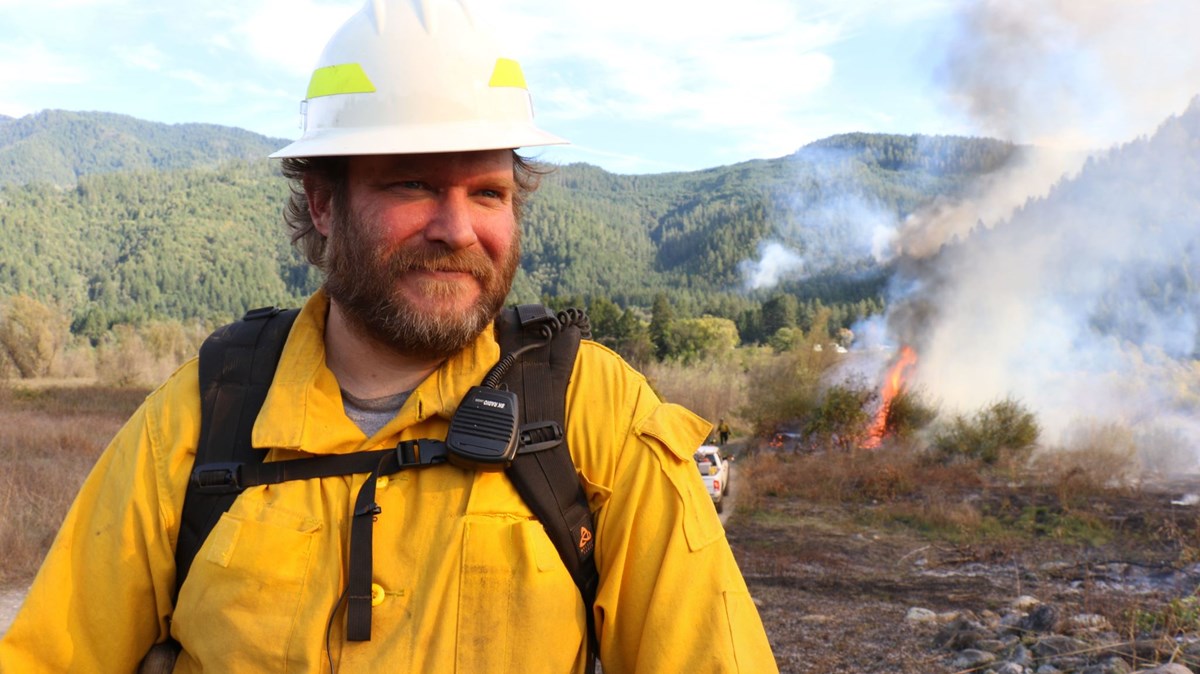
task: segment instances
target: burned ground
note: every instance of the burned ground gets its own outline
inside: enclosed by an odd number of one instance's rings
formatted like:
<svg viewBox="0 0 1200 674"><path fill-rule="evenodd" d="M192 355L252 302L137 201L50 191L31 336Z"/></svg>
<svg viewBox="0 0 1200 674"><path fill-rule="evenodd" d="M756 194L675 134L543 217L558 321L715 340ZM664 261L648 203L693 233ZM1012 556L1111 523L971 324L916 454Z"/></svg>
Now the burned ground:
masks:
<svg viewBox="0 0 1200 674"><path fill-rule="evenodd" d="M935 674L987 670L956 665L953 650L939 647L935 638L954 617L996 614L1008 610L1019 597L1032 597L1056 607L1063 620L1076 615L1103 615L1112 628L1089 637L1096 648L1121 654L1133 669L1173 660L1200 672L1196 658L1181 651L1200 627L1200 611L1179 611L1200 583L1200 525L1195 506L1178 503L1180 496L1200 486L1183 483L1100 492L1077 497L1053 489L970 484L949 495L941 485L939 501L969 503L980 518L960 530L931 530L912 517L904 501L930 498L919 489L895 500L816 502L792 496L769 496L735 512L726 529L767 630L782 673L868 673ZM917 623L905 619L913 607L939 613L939 620Z"/></svg>

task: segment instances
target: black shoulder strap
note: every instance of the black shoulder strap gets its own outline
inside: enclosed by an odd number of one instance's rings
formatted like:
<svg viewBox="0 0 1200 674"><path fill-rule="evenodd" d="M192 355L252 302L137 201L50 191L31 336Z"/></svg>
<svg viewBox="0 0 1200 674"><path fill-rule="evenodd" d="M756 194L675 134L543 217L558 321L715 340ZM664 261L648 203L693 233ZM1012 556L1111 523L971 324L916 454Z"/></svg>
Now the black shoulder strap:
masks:
<svg viewBox="0 0 1200 674"><path fill-rule="evenodd" d="M564 431L560 444L541 451L519 453L506 472L522 498L542 523L579 589L585 602L590 653L595 654L594 603L599 577L594 558L594 524L588 501L577 474ZM560 428L565 428L566 393L581 338L580 325L564 322L563 327L545 348L531 350L516 361L502 381L520 400L521 424L528 425L548 421L557 422ZM545 341L535 328L550 313L539 304L505 308L498 317L495 326L497 339L504 354L511 353L528 344Z"/></svg>
<svg viewBox="0 0 1200 674"><path fill-rule="evenodd" d="M522 426L537 428L549 421L556 425L561 442L548 442L539 436L538 451L520 452L506 473L525 502L542 523L584 598L589 636L589 663L596 651L593 606L599 579L594 560L594 523L565 438L565 404L568 385L586 320L568 321L545 348L532 349L516 362L501 382L519 396ZM241 321L217 329L200 349L199 375L202 407L201 427L195 464L220 470L222 464L261 464L265 456L251 447L251 431L268 391L288 334L298 312L269 308L250 311ZM194 479L189 481L176 551L176 592L182 586L195 556L215 524L238 496L239 490L201 491ZM523 305L502 310L494 326L503 355L527 345L546 341L546 335L535 328L555 315L540 305Z"/></svg>
<svg viewBox="0 0 1200 674"><path fill-rule="evenodd" d="M273 307L251 310L240 321L221 327L206 339L200 349L199 374L201 401L201 425L195 465L223 463L261 463L264 457L253 449L251 443L252 428L269 389L288 333L298 313L296 309L285 311ZM197 552L220 517L237 497L237 493L207 493L194 489L190 479L182 511L180 529L176 549L176 594L182 585Z"/></svg>

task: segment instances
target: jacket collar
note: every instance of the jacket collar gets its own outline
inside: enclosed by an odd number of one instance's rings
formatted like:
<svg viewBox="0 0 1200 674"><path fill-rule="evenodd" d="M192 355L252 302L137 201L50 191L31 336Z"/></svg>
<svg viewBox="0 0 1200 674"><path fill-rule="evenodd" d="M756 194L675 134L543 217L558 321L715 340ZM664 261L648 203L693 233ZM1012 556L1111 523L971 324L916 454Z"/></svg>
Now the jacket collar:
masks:
<svg viewBox="0 0 1200 674"><path fill-rule="evenodd" d="M416 388L396 417L369 440L345 414L338 382L326 365L324 335L330 301L322 289L309 298L293 325L265 402L253 428L252 442L255 447L300 450L310 453L345 453L375 448L409 438L406 429L433 417L449 420L470 387L478 384L500 355L493 329L485 329L472 344L449 358Z"/></svg>

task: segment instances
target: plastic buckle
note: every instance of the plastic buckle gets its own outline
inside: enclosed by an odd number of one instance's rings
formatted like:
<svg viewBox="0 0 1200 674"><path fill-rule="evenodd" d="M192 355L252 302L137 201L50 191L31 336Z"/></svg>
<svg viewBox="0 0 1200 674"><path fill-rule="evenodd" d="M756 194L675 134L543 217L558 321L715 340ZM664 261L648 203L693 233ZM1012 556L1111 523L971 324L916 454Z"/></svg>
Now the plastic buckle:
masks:
<svg viewBox="0 0 1200 674"><path fill-rule="evenodd" d="M243 463L212 463L198 466L194 469L191 478L191 483L199 493L214 494L222 494L237 493L245 490L240 481L240 473Z"/></svg>
<svg viewBox="0 0 1200 674"><path fill-rule="evenodd" d="M539 325L544 323L557 324L557 317L549 308L539 304L526 304L516 306L518 323L523 330L527 330L532 326Z"/></svg>
<svg viewBox="0 0 1200 674"><path fill-rule="evenodd" d="M530 453L552 449L563 442L563 431L560 425L554 421L542 421L523 425L520 430L520 447L517 453Z"/></svg>
<svg viewBox="0 0 1200 674"><path fill-rule="evenodd" d="M282 311L279 307L272 306L252 309L246 312L243 317L243 320L253 320L272 317L278 314Z"/></svg>
<svg viewBox="0 0 1200 674"><path fill-rule="evenodd" d="M396 446L395 451L399 470L434 465L447 462L447 449L444 442L427 439L409 440L402 441Z"/></svg>

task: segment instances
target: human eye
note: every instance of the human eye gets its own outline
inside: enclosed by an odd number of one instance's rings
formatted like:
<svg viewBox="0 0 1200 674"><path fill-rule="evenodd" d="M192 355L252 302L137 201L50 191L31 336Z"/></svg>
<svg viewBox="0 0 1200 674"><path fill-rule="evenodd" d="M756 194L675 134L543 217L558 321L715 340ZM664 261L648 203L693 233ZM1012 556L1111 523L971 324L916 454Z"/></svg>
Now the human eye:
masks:
<svg viewBox="0 0 1200 674"><path fill-rule="evenodd" d="M513 189L504 185L485 185L477 189L475 193L480 198L488 201L492 201L505 204L509 202L513 193Z"/></svg>
<svg viewBox="0 0 1200 674"><path fill-rule="evenodd" d="M426 190L430 187L425 183L419 180L398 180L391 183L391 188L399 190Z"/></svg>

